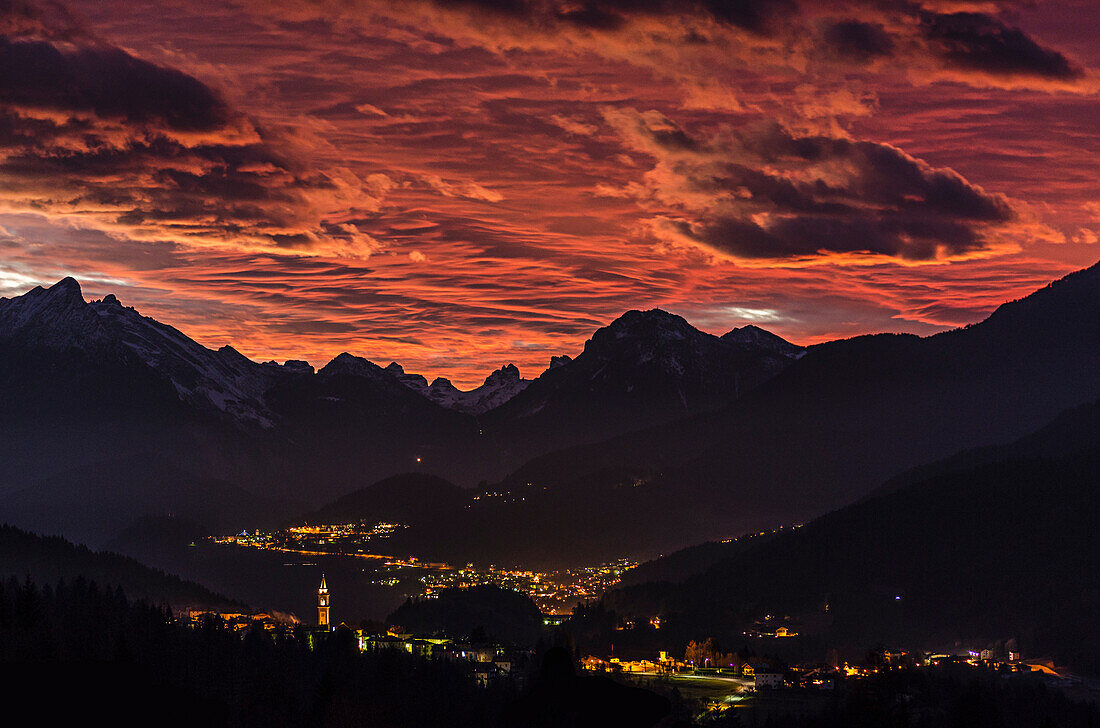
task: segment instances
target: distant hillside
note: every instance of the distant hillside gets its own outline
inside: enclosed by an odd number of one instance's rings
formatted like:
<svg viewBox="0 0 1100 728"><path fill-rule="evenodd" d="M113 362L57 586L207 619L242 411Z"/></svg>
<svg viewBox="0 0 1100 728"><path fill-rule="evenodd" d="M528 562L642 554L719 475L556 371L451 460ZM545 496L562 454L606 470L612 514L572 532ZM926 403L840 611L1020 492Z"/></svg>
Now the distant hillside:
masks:
<svg viewBox="0 0 1100 728"><path fill-rule="evenodd" d="M1013 443L966 450L944 459L906 471L873 490L864 500L875 498L950 473L956 473L995 463L1025 458L1054 460L1085 451L1095 443L1100 429L1100 403L1094 402L1064 412L1043 428ZM645 562L628 572L622 580L623 586L662 581L678 583L705 571L715 564L741 555L776 535L770 532L758 536L754 534L725 542L708 542L687 547Z"/></svg>
<svg viewBox="0 0 1100 728"><path fill-rule="evenodd" d="M95 552L83 546L77 546L59 537L43 537L6 525L0 525L0 579L12 577L22 580L28 577L36 584L48 586L62 580L71 582L79 577L103 586L121 587L129 597L172 606L233 610L245 609L244 605L234 602L199 585L148 567L128 557L108 552Z"/></svg>
<svg viewBox="0 0 1100 728"><path fill-rule="evenodd" d="M1100 635L1093 615L1100 613L1100 508L1096 474L1100 468L1100 430L1096 426L1097 404L1071 411L1050 425L1050 431L1073 431L1075 441L1088 444L1074 453L1053 458L1026 454L1031 443L1046 438L1046 429L1003 449L1000 460L968 464L963 456L934 476L821 517L802 528L731 555L679 585L629 587L608 595L604 603L622 613L668 613L685 631L731 637L766 613L796 615L829 625L824 639L864 645L881 642L929 646L963 640L976 645L1015 637L1029 656L1052 655L1094 673L1100 673L1100 660L1095 651Z"/></svg>
<svg viewBox="0 0 1100 728"><path fill-rule="evenodd" d="M1055 459L1083 451L1095 445L1100 426L1100 403L1092 402L1068 410L1034 433L1007 445L998 445L967 450L945 459L909 470L890 480L872 492L869 497L888 493L941 474L1008 459L1035 458Z"/></svg>
<svg viewBox="0 0 1100 728"><path fill-rule="evenodd" d="M406 473L388 478L346 495L299 519L298 522L327 524L364 522L375 523L384 521L404 523L421 523L430 522L441 516L451 516L470 502L470 492L436 476L420 473Z"/></svg>
<svg viewBox="0 0 1100 728"><path fill-rule="evenodd" d="M150 456L112 459L51 476L17 492L6 494L0 516L17 525L37 532L63 534L74 541L98 548L105 547L135 523L153 518L179 518L200 524L207 533L237 532L243 528L253 529L260 525L275 525L291 511L291 506L271 498L255 495L227 481L193 473L186 459Z"/></svg>
<svg viewBox="0 0 1100 728"><path fill-rule="evenodd" d="M770 532L760 534L752 534L724 542L708 542L688 547L643 563L625 573L621 581L622 587L650 582L662 582L679 583L696 574L702 573L714 565L720 562L745 552L771 540L777 534Z"/></svg>

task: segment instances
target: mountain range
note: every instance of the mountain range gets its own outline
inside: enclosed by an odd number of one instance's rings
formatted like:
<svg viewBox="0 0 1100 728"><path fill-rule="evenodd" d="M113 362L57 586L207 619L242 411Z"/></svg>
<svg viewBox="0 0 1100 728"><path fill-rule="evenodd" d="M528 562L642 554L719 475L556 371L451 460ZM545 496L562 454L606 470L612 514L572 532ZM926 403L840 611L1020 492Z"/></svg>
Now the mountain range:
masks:
<svg viewBox="0 0 1100 728"><path fill-rule="evenodd" d="M423 557L555 565L661 553L709 538L722 538L807 520L861 498L899 474L968 449L993 446L1022 437L1068 408L1100 397L1100 267L1093 266L1001 307L980 324L927 337L883 333L801 348L752 325L715 337L662 310L630 311L594 333L576 357L555 357L547 370L528 382L513 365L503 367L470 393L344 352L316 371L303 361L255 363L228 346L212 350L110 297L87 303L73 278L0 303L0 519L102 546L139 519L172 515L221 532L302 517L345 495L364 491L363 502L399 503L410 473L442 478L423 487L426 504L399 538ZM474 489L459 509L453 485Z"/></svg>
<svg viewBox="0 0 1100 728"><path fill-rule="evenodd" d="M969 449L1001 445L1032 432L1066 410L1100 396L1100 270L1097 265L1069 275L1020 300L1003 304L981 323L927 337L890 334L869 335L814 346L772 378L721 408L622 435L533 458L494 488L499 491L573 492L574 508L587 518L587 507L615 507L634 521L614 531L625 553L647 541L656 552L689 544L682 534L723 538L803 522L858 499L900 473Z"/></svg>
<svg viewBox="0 0 1100 728"><path fill-rule="evenodd" d="M228 346L210 350L173 328L123 305L114 294L86 303L77 280L68 278L0 302L0 488L5 501L0 516L31 527L62 531L91 543L105 543L129 520L171 513L221 528L251 509L251 523L305 510L391 475L413 470L442 475L464 486L498 480L531 457L722 406L772 377L805 351L752 326L718 337L696 330L680 317L658 310L630 312L596 333L577 357L558 356L538 378L525 381L514 364L500 368L475 390L462 393L443 378L430 383L393 362L385 367L344 352L317 370L303 361L257 363Z"/></svg>

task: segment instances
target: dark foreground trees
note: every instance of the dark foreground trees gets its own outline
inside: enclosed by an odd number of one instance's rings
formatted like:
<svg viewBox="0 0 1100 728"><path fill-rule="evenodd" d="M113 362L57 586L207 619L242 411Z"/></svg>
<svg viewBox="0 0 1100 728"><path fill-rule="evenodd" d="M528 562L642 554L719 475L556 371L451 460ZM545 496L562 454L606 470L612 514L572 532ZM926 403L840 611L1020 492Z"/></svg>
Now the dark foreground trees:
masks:
<svg viewBox="0 0 1100 728"><path fill-rule="evenodd" d="M282 727L287 726L472 726L497 724L500 713L517 695L509 682L479 689L463 664L426 660L398 651L359 653L354 635L344 628L313 642L302 629L268 632L257 626L242 638L215 618L193 628L178 624L162 608L128 600L121 591L103 589L83 579L44 588L11 580L0 584L0 666L5 676L3 691L52 726L76 719L81 725L101 716L119 725Z"/></svg>

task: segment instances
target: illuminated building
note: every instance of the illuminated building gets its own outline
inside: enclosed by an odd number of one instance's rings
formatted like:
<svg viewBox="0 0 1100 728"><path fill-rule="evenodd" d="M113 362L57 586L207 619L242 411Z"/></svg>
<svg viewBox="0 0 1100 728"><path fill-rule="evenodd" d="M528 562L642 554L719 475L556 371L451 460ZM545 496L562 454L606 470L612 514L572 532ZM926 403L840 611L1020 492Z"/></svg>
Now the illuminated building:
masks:
<svg viewBox="0 0 1100 728"><path fill-rule="evenodd" d="M324 574L322 574L320 585L318 591L318 624L322 627L328 627L330 623L330 610L328 590Z"/></svg>

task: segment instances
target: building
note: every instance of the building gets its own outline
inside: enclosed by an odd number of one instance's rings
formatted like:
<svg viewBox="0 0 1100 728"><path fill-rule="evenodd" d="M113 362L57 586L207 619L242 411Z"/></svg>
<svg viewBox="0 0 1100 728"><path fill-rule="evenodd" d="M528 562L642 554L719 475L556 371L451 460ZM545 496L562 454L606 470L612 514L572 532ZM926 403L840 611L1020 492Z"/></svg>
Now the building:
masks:
<svg viewBox="0 0 1100 728"><path fill-rule="evenodd" d="M757 690L764 688L771 689L781 688L784 684L784 678L783 673L766 671L763 672L757 671L754 677L754 685Z"/></svg>
<svg viewBox="0 0 1100 728"><path fill-rule="evenodd" d="M325 576L323 573L318 591L318 626L328 628L330 624L330 612L329 595Z"/></svg>

